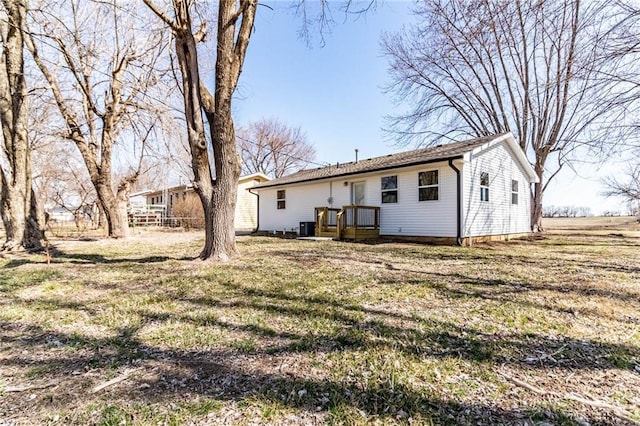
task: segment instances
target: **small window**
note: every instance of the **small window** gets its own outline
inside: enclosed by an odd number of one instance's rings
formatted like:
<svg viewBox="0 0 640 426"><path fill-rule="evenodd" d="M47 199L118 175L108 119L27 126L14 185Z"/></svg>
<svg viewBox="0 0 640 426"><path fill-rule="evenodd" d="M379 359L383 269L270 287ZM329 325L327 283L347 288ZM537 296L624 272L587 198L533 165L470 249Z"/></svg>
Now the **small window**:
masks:
<svg viewBox="0 0 640 426"><path fill-rule="evenodd" d="M285 203L285 190L278 190L277 193L277 209L285 209L286 204Z"/></svg>
<svg viewBox="0 0 640 426"><path fill-rule="evenodd" d="M431 170L433 171L419 172L419 180L418 184L419 192L419 201L429 201L438 200L438 170Z"/></svg>
<svg viewBox="0 0 640 426"><path fill-rule="evenodd" d="M481 201L489 202L489 174L485 172L482 172L480 176L480 197Z"/></svg>
<svg viewBox="0 0 640 426"><path fill-rule="evenodd" d="M389 176L381 178L382 203L398 203L397 182L397 176Z"/></svg>
<svg viewBox="0 0 640 426"><path fill-rule="evenodd" d="M518 204L518 181L516 180L512 180L511 189L511 202L514 206Z"/></svg>

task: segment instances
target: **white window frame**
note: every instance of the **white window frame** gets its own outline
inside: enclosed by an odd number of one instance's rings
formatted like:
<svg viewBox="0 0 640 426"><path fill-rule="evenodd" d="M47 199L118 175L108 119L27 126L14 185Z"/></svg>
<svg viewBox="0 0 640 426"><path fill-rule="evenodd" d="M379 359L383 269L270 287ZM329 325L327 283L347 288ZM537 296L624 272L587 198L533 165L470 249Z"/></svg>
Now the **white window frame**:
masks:
<svg viewBox="0 0 640 426"><path fill-rule="evenodd" d="M480 201L483 202L489 202L490 198L489 190L490 178L489 173L487 172L481 172L480 175ZM486 178L486 184L483 183L485 176Z"/></svg>
<svg viewBox="0 0 640 426"><path fill-rule="evenodd" d="M381 204L398 204L398 182L397 175L391 175L389 176L385 176L381 177ZM383 180L389 178L395 178L395 186L392 188L385 188L383 184ZM385 201L385 194L390 194L395 192L395 201Z"/></svg>
<svg viewBox="0 0 640 426"><path fill-rule="evenodd" d="M280 189L282 190L277 190L276 194L277 208L278 210L282 210L286 209L286 190L284 189Z"/></svg>
<svg viewBox="0 0 640 426"><path fill-rule="evenodd" d="M439 199L439 169L432 169L418 172L418 201L421 202L438 201ZM420 185L420 173L429 173L431 172L435 172L436 180L436 184ZM436 188L436 199L427 199L421 200L420 197L421 189L428 189L431 188Z"/></svg>
<svg viewBox="0 0 640 426"><path fill-rule="evenodd" d="M512 178L511 183L511 204L514 205L518 205L519 201L519 181Z"/></svg>

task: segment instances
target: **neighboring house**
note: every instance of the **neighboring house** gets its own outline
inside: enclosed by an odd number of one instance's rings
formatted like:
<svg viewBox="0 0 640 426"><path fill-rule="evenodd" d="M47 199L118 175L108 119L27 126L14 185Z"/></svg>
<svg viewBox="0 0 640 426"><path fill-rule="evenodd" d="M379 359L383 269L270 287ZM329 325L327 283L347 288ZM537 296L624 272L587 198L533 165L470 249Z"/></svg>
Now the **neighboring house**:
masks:
<svg viewBox="0 0 640 426"><path fill-rule="evenodd" d="M162 217L173 217L173 207L179 200L184 199L191 194L195 194L192 184L188 184L152 191L146 191L145 196L147 208L148 211L157 211L162 212Z"/></svg>
<svg viewBox="0 0 640 426"><path fill-rule="evenodd" d="M258 185L252 191L259 194L259 229L263 231L300 231L299 227L315 227L315 235L358 239L382 236L406 237L450 243L467 244L478 238L507 238L529 233L531 216L530 184L539 180L513 136L507 133L347 163L302 171Z"/></svg>
<svg viewBox="0 0 640 426"><path fill-rule="evenodd" d="M129 199L129 212L136 213L143 212L147 211L147 199L146 195L152 191L147 190L139 192L130 194Z"/></svg>
<svg viewBox="0 0 640 426"><path fill-rule="evenodd" d="M49 208L46 212L48 216L49 221L61 223L66 222L74 222L74 218L73 213L61 207L55 207L50 209Z"/></svg>
<svg viewBox="0 0 640 426"><path fill-rule="evenodd" d="M257 226L257 196L247 190L270 179L263 174L257 173L240 177L238 185L238 190L235 219L235 229L241 231L247 231L254 230ZM176 216L174 213L174 208L179 201L192 197L199 203L196 193L191 184L187 184L155 191L146 191L140 194L144 194L147 210L161 212L164 219L170 219ZM129 202L132 208L133 203Z"/></svg>

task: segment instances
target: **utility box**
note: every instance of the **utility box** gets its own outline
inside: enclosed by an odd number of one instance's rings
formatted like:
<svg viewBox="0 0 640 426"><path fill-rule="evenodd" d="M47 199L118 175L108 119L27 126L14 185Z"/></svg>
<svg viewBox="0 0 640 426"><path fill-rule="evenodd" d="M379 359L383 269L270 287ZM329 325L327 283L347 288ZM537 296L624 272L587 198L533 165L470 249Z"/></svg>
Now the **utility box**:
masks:
<svg viewBox="0 0 640 426"><path fill-rule="evenodd" d="M299 233L301 237L311 237L315 236L315 222L300 222L299 227L300 232Z"/></svg>

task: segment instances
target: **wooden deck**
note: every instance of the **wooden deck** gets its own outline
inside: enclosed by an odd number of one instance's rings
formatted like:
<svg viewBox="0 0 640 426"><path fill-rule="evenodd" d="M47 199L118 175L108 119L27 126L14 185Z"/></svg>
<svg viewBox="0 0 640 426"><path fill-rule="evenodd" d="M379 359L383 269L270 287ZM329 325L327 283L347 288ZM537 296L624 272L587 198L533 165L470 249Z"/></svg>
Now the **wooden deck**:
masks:
<svg viewBox="0 0 640 426"><path fill-rule="evenodd" d="M329 237L337 239L351 239L356 240L371 239L375 239L379 237L380 222L380 208L376 206L349 205L341 208L319 207L315 207L315 216L316 220L315 229L315 235L321 237Z"/></svg>

